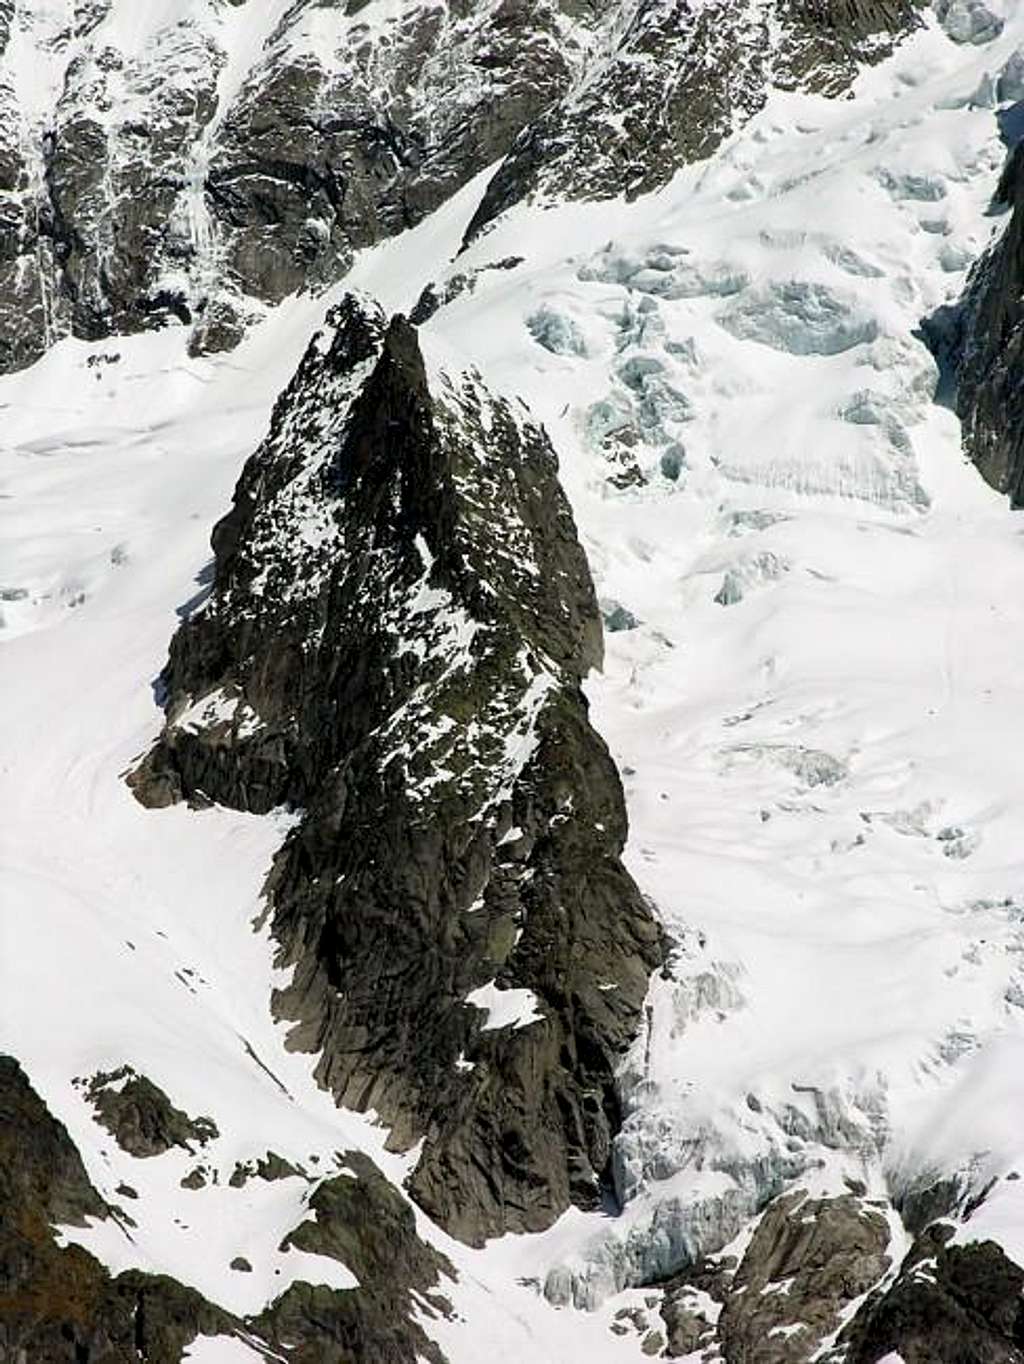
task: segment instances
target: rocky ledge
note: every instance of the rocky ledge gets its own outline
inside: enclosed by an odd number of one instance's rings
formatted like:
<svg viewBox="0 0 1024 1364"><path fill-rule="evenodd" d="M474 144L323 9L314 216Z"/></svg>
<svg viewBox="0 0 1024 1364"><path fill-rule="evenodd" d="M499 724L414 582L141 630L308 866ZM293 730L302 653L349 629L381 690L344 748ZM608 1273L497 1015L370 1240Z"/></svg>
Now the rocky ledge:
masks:
<svg viewBox="0 0 1024 1364"><path fill-rule="evenodd" d="M354 1152L342 1157L339 1173L318 1181L308 1200L313 1216L292 1229L281 1244L338 1260L353 1272L360 1286L342 1291L297 1281L256 1317L240 1319L173 1278L131 1270L113 1278L98 1260L77 1244L60 1245L54 1232L116 1217L127 1232L134 1223L107 1204L93 1186L66 1128L53 1116L13 1057L0 1056L0 1359L16 1364L138 1364L179 1364L197 1337L235 1337L267 1361L282 1359L283 1349L296 1364L359 1360L360 1364L444 1364L444 1358L423 1329L422 1320L451 1312L440 1286L455 1275L445 1258L417 1238L414 1210L366 1157Z"/></svg>
<svg viewBox="0 0 1024 1364"><path fill-rule="evenodd" d="M94 1257L77 1245L59 1246L53 1233L56 1226L86 1226L89 1220L105 1220L114 1213L93 1187L66 1129L52 1116L13 1057L0 1057L0 1359L74 1364L95 1359L120 1364L144 1358L156 1364L177 1364L188 1344L199 1335L233 1334L236 1325L229 1315L172 1279L131 1271L113 1278Z"/></svg>
<svg viewBox="0 0 1024 1364"><path fill-rule="evenodd" d="M550 196L601 199L621 192L632 198L667 183L680 166L709 157L734 130L764 107L773 89L805 90L834 97L846 92L859 70L890 55L896 44L921 24L918 0L699 0L645 0L604 29L585 78L522 130L489 185L467 232L470 238L504 210L534 191Z"/></svg>
<svg viewBox="0 0 1024 1364"><path fill-rule="evenodd" d="M647 1314L634 1327L647 1332L642 1346L647 1353L726 1364L901 1364L1020 1364L1024 1357L1024 1272L992 1241L951 1244L958 1228L941 1218L925 1227L905 1252L906 1233L891 1205L856 1192L815 1199L799 1189L777 1198L759 1219L740 1259L729 1255L714 1256L664 1285L660 1304L664 1331L651 1330Z"/></svg>

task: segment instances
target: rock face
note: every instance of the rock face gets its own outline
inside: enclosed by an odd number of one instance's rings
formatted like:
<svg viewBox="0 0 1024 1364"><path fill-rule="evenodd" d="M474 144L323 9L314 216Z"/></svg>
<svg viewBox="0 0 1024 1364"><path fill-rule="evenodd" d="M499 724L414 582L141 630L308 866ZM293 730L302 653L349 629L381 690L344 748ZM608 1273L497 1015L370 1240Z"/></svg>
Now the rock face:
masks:
<svg viewBox="0 0 1024 1364"><path fill-rule="evenodd" d="M301 1282L293 1285L256 1322L261 1335L287 1345L289 1358L307 1364L345 1359L365 1364L387 1364L406 1359L445 1364L437 1346L427 1338L418 1316L450 1315L450 1306L443 1296L443 1276L455 1277L447 1260L417 1239L414 1212L365 1156L349 1152L346 1171L320 1184L309 1201L313 1217L288 1234L283 1245L341 1260L356 1276L361 1288L356 1291L333 1291Z"/></svg>
<svg viewBox="0 0 1024 1364"><path fill-rule="evenodd" d="M919 24L919 6L912 0L778 0L768 6L756 0L648 0L632 7L627 21L609 24L588 72L588 79L519 133L511 152L490 183L467 233L472 238L491 218L536 189L557 196L600 198L624 192L631 198L665 183L681 165L709 156L732 130L762 108L772 87L838 95L847 88L860 66L889 54L897 41Z"/></svg>
<svg viewBox="0 0 1024 1364"><path fill-rule="evenodd" d="M2 6L0 19L0 368L25 366L63 335L95 338L171 324L188 326L196 352L233 347L251 319L295 289L325 285L345 275L355 249L416 223L482 170L505 158L473 217L472 234L528 192L600 198L662 185L681 164L708 155L734 126L762 106L772 85L839 94L862 64L879 59L918 22L914 0L789 0L700 3L689 0L495 0L395 6L302 0L258 6L199 0L141 11L134 0L78 0L74 6Z"/></svg>
<svg viewBox="0 0 1024 1364"><path fill-rule="evenodd" d="M889 1227L885 1217L853 1195L814 1200L799 1190L775 1201L762 1218L736 1273L717 1328L727 1360L740 1364L756 1360L761 1364L795 1364L811 1357L823 1340L840 1327L844 1309L878 1282L888 1265Z"/></svg>
<svg viewBox="0 0 1024 1364"><path fill-rule="evenodd" d="M112 1279L96 1259L78 1246L59 1247L53 1237L54 1225L85 1225L87 1218L105 1219L111 1212L92 1186L66 1129L51 1115L14 1059L0 1056L0 1359L66 1364L95 1359L114 1364L133 1364L141 1357L158 1364L177 1364L187 1346L200 1334L230 1334L235 1326L229 1315L205 1301L200 1294L168 1278L131 1271Z"/></svg>
<svg viewBox="0 0 1024 1364"><path fill-rule="evenodd" d="M1019 1364L1024 1358L1024 1307L1021 1295L1024 1284L1024 1270L1010 1261L994 1242L988 1241L961 1246L945 1245L954 1230L950 1225L934 1224L919 1239L889 1291L871 1296L842 1336L849 1364L875 1364L894 1353L908 1364Z"/></svg>
<svg viewBox="0 0 1024 1364"><path fill-rule="evenodd" d="M141 15L132 0L78 0L72 18L46 5L0 11L0 97L6 115L0 135L0 362L8 369L30 362L61 334L92 338L176 322L190 326L195 350L223 349L237 342L247 321L295 289L336 281L348 267L353 249L414 223L510 148L515 133L567 89L592 18L587 11L572 18L548 0L491 0L483 6L418 4L383 13L381 4L271 3L255 8L201 0Z"/></svg>
<svg viewBox="0 0 1024 1364"><path fill-rule="evenodd" d="M855 1194L815 1199L798 1190L778 1198L760 1218L739 1264L731 1256L705 1262L665 1286L661 1309L667 1336L666 1356L720 1360L724 1364L808 1364L815 1359L834 1364L877 1364L899 1358L905 1364L1020 1364L1024 1357L1024 1272L992 1241L952 1246L953 1224L933 1222L918 1236L893 1279L889 1222L876 1205Z"/></svg>
<svg viewBox="0 0 1024 1364"><path fill-rule="evenodd" d="M1024 216L1024 145L1018 145L1006 166L995 196L996 204L1012 208L1008 226L992 249L980 260L969 278L967 294L958 310L932 321L932 334L939 349L946 350L956 381L955 407L962 422L964 448L988 483L999 491L1008 494L1014 507L1024 506L1024 392L1020 380L1024 365Z"/></svg>
<svg viewBox="0 0 1024 1364"><path fill-rule="evenodd" d="M0 1359L13 1363L74 1364L95 1360L107 1364L179 1364L197 1336L238 1336L269 1358L281 1358L282 1349L301 1364L353 1361L362 1364L444 1364L443 1357L424 1332L420 1316L446 1314L449 1306L437 1288L454 1273L444 1258L417 1238L414 1211L365 1156L349 1155L344 1172L320 1181L308 1200L315 1217L292 1229L283 1244L338 1259L355 1272L360 1287L341 1291L297 1282L256 1317L243 1322L172 1278L130 1271L113 1278L94 1257L77 1245L57 1246L54 1226L78 1226L113 1215L91 1184L68 1132L49 1112L14 1059L0 1055ZM252 1267L239 1256L238 1270Z"/></svg>
<svg viewBox="0 0 1024 1364"><path fill-rule="evenodd" d="M216 575L211 597L175 636L166 673L167 722L162 738L132 780L143 801L213 800L258 812L289 801L305 812L275 861L266 890L281 962L295 973L274 1004L295 1023L290 1045L319 1052L318 1076L347 1107L376 1110L390 1124L395 1149L425 1139L409 1188L429 1214L465 1240L547 1226L570 1203L596 1205L619 1118L613 1075L616 1058L635 1032L649 972L662 958L659 932L619 859L626 833L622 791L608 751L589 724L580 682L601 656L601 619L547 436L521 410L489 394L474 374L448 375L425 363L412 327L350 297L332 314L276 408L268 438L243 471L231 511L215 530Z"/></svg>
<svg viewBox="0 0 1024 1364"><path fill-rule="evenodd" d="M802 1189L778 1197L761 1216L739 1265L733 1258L697 1266L667 1288L662 1306L670 1357L680 1357L715 1345L726 1364L801 1364L817 1357L825 1342L838 1331L850 1306L876 1285L890 1265L888 1220L877 1209L853 1194L813 1199Z"/></svg>
<svg viewBox="0 0 1024 1364"><path fill-rule="evenodd" d="M137 1075L131 1067L124 1066L113 1072L96 1074L87 1084L87 1096L96 1109L97 1121L110 1132L124 1151L141 1158L157 1156L177 1146L191 1152L194 1144L200 1146L218 1135L217 1126L207 1117L191 1118L172 1104L165 1093L145 1076Z"/></svg>

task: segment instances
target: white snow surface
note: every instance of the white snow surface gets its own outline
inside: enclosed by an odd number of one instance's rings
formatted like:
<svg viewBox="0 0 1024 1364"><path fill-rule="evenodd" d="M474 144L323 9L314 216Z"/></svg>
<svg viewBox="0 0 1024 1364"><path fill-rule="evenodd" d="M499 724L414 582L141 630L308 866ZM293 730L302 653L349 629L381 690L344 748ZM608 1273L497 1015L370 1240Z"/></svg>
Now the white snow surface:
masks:
<svg viewBox="0 0 1024 1364"><path fill-rule="evenodd" d="M1018 655L1024 631L1024 525L962 459L956 418L933 401L937 369L918 336L921 318L962 290L967 267L1004 223L985 214L1004 153L991 104L972 97L1024 44L1024 6L1006 1L994 40L953 42L934 21L840 101L780 94L713 158L638 202L515 210L452 265L483 176L415 231L362 255L349 282L407 310L427 281L517 254L517 269L489 271L426 326L451 367L475 365L496 389L521 395L552 434L601 597L623 605L638 624L608 634L605 672L589 682L592 713L623 771L632 830L627 863L674 939L671 978L652 981L647 1027L622 1067L627 1120L616 1150L620 1215L566 1214L550 1232L467 1250L418 1220L460 1270L452 1321L424 1323L453 1362L641 1358L639 1337L610 1334L611 1312L639 1300L632 1287L699 1252L724 1248L787 1183L834 1192L847 1173L890 1195L942 1173L996 1188L957 1234L994 1237L1024 1263L1024 1166L1024 854L1019 757L1024 723ZM152 690L182 605L205 590L209 534L325 306L308 298L283 304L231 355L194 361L176 331L92 345L65 340L29 371L0 379L0 595L4 720L0 741L1 1041L69 1130L99 1191L138 1223L66 1230L116 1270L132 1264L173 1274L236 1312L255 1312L297 1277L340 1286L353 1278L332 1260L276 1250L314 1187L302 1179L227 1185L234 1166L274 1151L317 1179L350 1147L364 1149L397 1184L407 1169L373 1119L336 1110L269 1015L274 947L258 922L263 878L290 817L138 807L120 777L160 728ZM128 1063L163 1087L178 1107L214 1118L221 1134L201 1152L138 1161L115 1146L72 1081ZM613 487L606 438L617 422L639 433L631 451L645 484ZM242 1341L197 1340L189 1357L216 1364L252 1357ZM205 1189L179 1187L196 1164L211 1173ZM227 1268L236 1254L252 1261L252 1275Z"/></svg>
<svg viewBox="0 0 1024 1364"><path fill-rule="evenodd" d="M487 1012L487 1018L482 1027L483 1032L508 1027L521 1028L543 1019L544 1015L538 1009L539 1001L531 990L519 988L501 988L493 981L472 991L466 998L466 1003Z"/></svg>

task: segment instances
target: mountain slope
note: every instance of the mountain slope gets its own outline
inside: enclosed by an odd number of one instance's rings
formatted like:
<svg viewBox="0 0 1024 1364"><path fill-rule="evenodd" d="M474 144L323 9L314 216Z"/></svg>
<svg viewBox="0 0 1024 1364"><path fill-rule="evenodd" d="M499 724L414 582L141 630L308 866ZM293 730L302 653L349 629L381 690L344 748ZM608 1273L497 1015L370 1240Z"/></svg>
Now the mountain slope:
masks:
<svg viewBox="0 0 1024 1364"><path fill-rule="evenodd" d="M202 355L185 327L55 345L33 366L0 380L5 426L4 789L3 1043L38 1097L29 1155L60 1122L84 1167L87 1225L35 1195L34 1226L93 1254L97 1283L147 1273L207 1302L151 1359L383 1358L832 1360L859 1363L1020 1359L1021 867L1016 657L1022 566L1017 518L964 457L976 438L961 366L962 431L925 340L946 307L969 320L993 440L1011 442L1015 372L989 318L1011 315L1016 217L988 212L1007 157L1024 13L963 2L914 13L905 40L828 91L762 87L737 127L649 194L562 198L555 180L471 233L492 176L484 169L416 227L358 252L340 288L284 299L227 352ZM486 718L501 747L542 679L559 743L519 755L503 808L472 842L473 813L507 777L501 756L473 766L464 740ZM607 14L586 13L571 66L602 73ZM251 50L238 45L222 81L242 88ZM285 25L340 22L338 11L296 8ZM800 16L790 16L771 52L800 48ZM515 1106L522 1149L492 1140ZM392 22L377 0L343 21ZM462 727L423 726L418 703ZM66 1335L40 1357L74 1358ZM557 909L576 930L547 934ZM541 572L523 572L528 538Z"/></svg>
<svg viewBox="0 0 1024 1364"><path fill-rule="evenodd" d="M973 270L964 297L931 319L937 349L952 370L955 387L955 407L963 422L965 447L985 480L1019 507L1024 501L1024 458L1021 451L1023 431L1019 395L1021 329L1019 316L1024 256L1022 249L1022 161L1019 145L1011 153L994 195L994 207L1013 210L1005 230Z"/></svg>
<svg viewBox="0 0 1024 1364"><path fill-rule="evenodd" d="M712 150L734 125L762 105L772 82L840 91L863 61L877 59L918 22L911 0L816 6L643 3L579 4L549 0L490 0L486 3L323 5L311 0L274 0L260 7L231 0L138 6L131 0L10 0L0 11L0 97L7 115L0 138L0 204L4 225L0 277L0 364L6 369L28 364L63 335L91 339L179 323L189 328L193 351L218 351L236 345L246 325L297 288L320 289L343 276L356 250L418 222L474 176L512 153L474 219L476 226L539 185L553 193L605 197L663 183L681 163Z"/></svg>

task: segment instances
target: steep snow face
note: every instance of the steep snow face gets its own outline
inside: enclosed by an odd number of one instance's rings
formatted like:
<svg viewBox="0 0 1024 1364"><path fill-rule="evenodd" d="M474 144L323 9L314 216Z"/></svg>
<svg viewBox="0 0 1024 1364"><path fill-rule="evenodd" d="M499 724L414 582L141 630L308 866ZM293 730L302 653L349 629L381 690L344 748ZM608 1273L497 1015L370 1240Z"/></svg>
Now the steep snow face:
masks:
<svg viewBox="0 0 1024 1364"><path fill-rule="evenodd" d="M919 337L920 320L961 292L967 267L1002 224L985 213L1005 150L992 104L1024 38L1024 14L1005 3L989 33L933 21L842 100L779 94L711 158L638 202L514 210L449 267L484 186L471 185L419 228L358 257L352 278L390 309L411 307L429 280L469 279L423 328L456 370L475 364L497 392L520 393L551 433L607 613L606 671L590 683L592 714L625 774L632 830L628 863L676 942L670 973L651 984L647 1029L621 1070L626 1122L616 1147L620 1215L567 1214L551 1231L468 1251L419 1222L459 1268L455 1319L425 1325L453 1361L641 1357L638 1336L608 1333L615 1310L645 1308L634 1286L744 1237L767 1200L794 1183L827 1197L851 1178L909 1207L918 1192L951 1177L965 1196L998 1181L956 1237L991 1237L1024 1260L1020 1133L1022 886L1017 648L1024 598L1019 522L961 459L957 422L933 401L939 372ZM268 1014L271 989L284 983L257 918L263 878L290 817L136 808L119 776L153 741L161 719L150 694L181 606L206 590L207 536L322 314L320 303L287 301L229 357L189 358L181 331L95 344L66 340L27 373L2 379L4 551L3 960L19 963L2 997L3 1040L75 1139L95 1186L138 1224L73 1231L114 1267L137 1263L172 1274L239 1311L258 1310L292 1278L340 1283L339 1265L278 1248L309 1190L296 1181L231 1188L232 1169L273 1152L310 1172L347 1147L366 1150L397 1184L412 1160L387 1153L383 1128L333 1106ZM180 1186L196 1163L180 1150L143 1162L115 1146L72 1081L130 1063L191 1114L212 1115L220 1132L201 1159L219 1177L200 1190ZM193 1358L241 1359L244 1345L203 1340ZM541 1279L551 1299L596 1309L558 1312L523 1279ZM239 1253L254 1265L251 1278L228 1267Z"/></svg>

